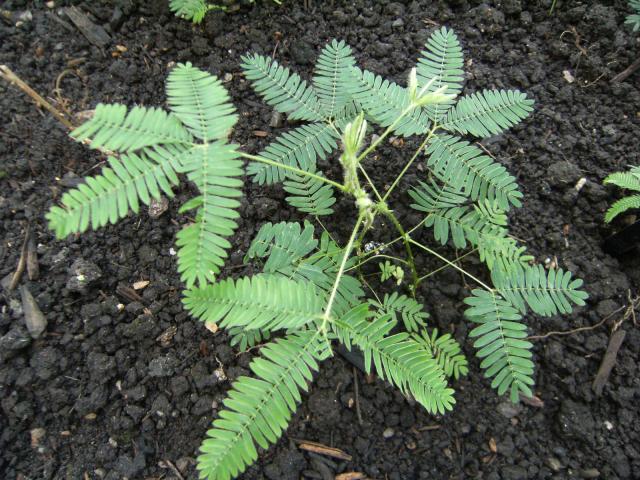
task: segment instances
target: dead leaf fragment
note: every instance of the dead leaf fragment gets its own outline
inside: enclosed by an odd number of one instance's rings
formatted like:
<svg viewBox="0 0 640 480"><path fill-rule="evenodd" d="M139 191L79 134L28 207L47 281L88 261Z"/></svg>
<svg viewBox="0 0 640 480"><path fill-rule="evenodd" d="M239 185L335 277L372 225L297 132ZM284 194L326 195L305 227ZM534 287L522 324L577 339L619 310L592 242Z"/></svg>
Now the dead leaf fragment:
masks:
<svg viewBox="0 0 640 480"><path fill-rule="evenodd" d="M133 284L133 289L135 290L139 290L143 289L147 286L149 285L150 281L146 280L140 280L142 281L138 281Z"/></svg>
<svg viewBox="0 0 640 480"><path fill-rule="evenodd" d="M39 338L46 329L47 325L47 321L46 318L40 309L37 303L28 289L25 285L22 285L20 291L21 292L22 306L25 322L29 333L33 339Z"/></svg>
<svg viewBox="0 0 640 480"><path fill-rule="evenodd" d="M46 430L42 428L35 428L30 431L31 439L31 446L32 448L36 448L39 444L41 439L44 438L45 434L46 434Z"/></svg>
<svg viewBox="0 0 640 480"><path fill-rule="evenodd" d="M521 394L520 395L520 400L524 403L532 407L537 408L542 408L545 406L544 401L537 396L534 395L530 397L525 396Z"/></svg>
<svg viewBox="0 0 640 480"><path fill-rule="evenodd" d="M171 341L177 332L177 326L173 325L166 329L163 333L159 335L156 339L163 347L167 347L170 345Z"/></svg>
<svg viewBox="0 0 640 480"><path fill-rule="evenodd" d="M167 197L161 196L159 200L154 198L150 201L148 209L148 213L151 218L156 219L160 217L169 207L169 203Z"/></svg>
<svg viewBox="0 0 640 480"><path fill-rule="evenodd" d="M489 441L489 448L492 453L496 453L498 452L496 440L492 437Z"/></svg>
<svg viewBox="0 0 640 480"><path fill-rule="evenodd" d="M213 322L209 322L205 323L205 328L214 334L218 332L219 328L217 324Z"/></svg>
<svg viewBox="0 0 640 480"><path fill-rule="evenodd" d="M562 72L565 80L569 83L573 83L575 80L575 78L569 70L565 70Z"/></svg>
<svg viewBox="0 0 640 480"><path fill-rule="evenodd" d="M366 478L364 474L359 472L344 472L346 473L338 474L335 478L335 480L365 480Z"/></svg>
<svg viewBox="0 0 640 480"><path fill-rule="evenodd" d="M296 440L300 449L323 455L348 461L352 459L351 455L337 448L331 447L318 443L310 441L302 440Z"/></svg>

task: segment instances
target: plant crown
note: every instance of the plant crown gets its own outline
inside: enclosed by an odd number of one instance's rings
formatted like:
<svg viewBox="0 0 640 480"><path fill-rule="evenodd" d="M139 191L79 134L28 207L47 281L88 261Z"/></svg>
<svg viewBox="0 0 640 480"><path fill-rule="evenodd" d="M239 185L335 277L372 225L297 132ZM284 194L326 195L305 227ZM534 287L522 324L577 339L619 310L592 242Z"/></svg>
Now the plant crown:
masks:
<svg viewBox="0 0 640 480"><path fill-rule="evenodd" d="M587 295L570 272L531 264L532 259L507 231L507 212L521 205L522 194L512 174L464 136L483 138L501 133L529 115L533 102L516 90L485 90L463 96L463 52L455 34L444 27L432 33L405 88L357 66L349 45L335 40L322 49L310 84L273 59L255 54L244 55L242 67L247 79L270 106L301 124L280 135L258 155L246 153L227 140L239 117L219 79L186 63L171 70L166 87L169 112L153 108L98 104L93 118L72 132L74 138L109 153L105 169L62 197L60 206L53 206L46 217L59 238L114 223L163 193L171 197L182 175L195 184L199 194L181 206L180 212L192 212L193 220L177 234L178 270L185 285L183 305L195 318L227 329L234 343L244 349L267 341L249 367L255 376L237 378L201 448L198 465L202 479L221 480L237 476L258 458L257 447L266 448L281 436L320 362L331 355L334 341L363 351L366 372L375 372L433 414L445 414L456 403L448 380L468 373L467 361L453 336L426 329L428 316L416 295L418 285L443 268L455 268L477 285L466 299L466 316L476 327L470 331L484 373L499 394L508 393L513 401L532 394L534 367L524 316L530 311L544 317L572 311L572 305L583 305ZM309 216L310 221L263 224L246 253L245 262L261 266L261 273L246 277L219 279L237 223L245 173L259 184L282 183L288 203ZM370 154L390 135L420 138L420 146L384 192L377 189L365 169L376 160ZM423 216L419 224L405 230L387 203L390 196L414 162L422 162L422 180L408 189L412 207ZM424 227L432 230L435 243L475 251L490 270L491 283L486 283L419 240ZM333 213L337 192L354 200L354 226L347 242L341 245L325 230L318 218ZM361 272L365 263L377 259L384 276L408 285L405 293L375 294ZM399 232L397 238L373 248L363 240L381 215ZM339 149L343 181L328 179L318 165ZM414 264L417 251L434 256L444 267L420 277ZM406 258L385 254L396 244L404 247ZM384 130L376 139L369 137L369 123Z"/></svg>

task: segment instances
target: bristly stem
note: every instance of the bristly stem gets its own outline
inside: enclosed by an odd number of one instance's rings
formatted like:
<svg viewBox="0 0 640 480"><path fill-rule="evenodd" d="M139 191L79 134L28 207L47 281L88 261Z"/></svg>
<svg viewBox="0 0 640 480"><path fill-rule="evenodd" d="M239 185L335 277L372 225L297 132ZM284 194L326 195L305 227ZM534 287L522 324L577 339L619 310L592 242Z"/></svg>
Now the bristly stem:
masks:
<svg viewBox="0 0 640 480"><path fill-rule="evenodd" d="M333 305L341 279L344 273L347 261L352 250L359 230L364 218L363 214L359 215L344 251L340 265L326 306L325 311L322 317L322 322L321 331L326 333L326 323L331 317L331 313Z"/></svg>
<svg viewBox="0 0 640 480"><path fill-rule="evenodd" d="M345 186L339 183L322 176L291 166L284 164L262 157L239 151L240 156L258 162L284 169L298 174L304 176L312 178L333 186L344 192L348 192Z"/></svg>

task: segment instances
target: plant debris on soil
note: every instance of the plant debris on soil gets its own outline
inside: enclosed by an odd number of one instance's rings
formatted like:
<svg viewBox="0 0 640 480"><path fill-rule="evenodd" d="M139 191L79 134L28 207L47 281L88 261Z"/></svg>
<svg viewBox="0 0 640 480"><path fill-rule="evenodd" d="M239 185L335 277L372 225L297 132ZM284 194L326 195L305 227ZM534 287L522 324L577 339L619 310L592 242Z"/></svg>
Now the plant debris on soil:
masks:
<svg viewBox="0 0 640 480"><path fill-rule="evenodd" d="M624 224L605 226L603 212L621 193L601 186L605 175L640 163L640 71L618 82L609 81L634 63L640 54L639 37L623 26L627 1L560 1L550 15L551 0L452 1L309 1L258 2L231 14L212 10L199 27L174 17L165 2L118 0L111 2L33 2L3 1L0 25L0 61L77 125L99 101L163 107L164 80L174 63L189 61L223 79L242 117L233 138L254 154L291 124L263 104L240 73L240 55L250 50L271 56L308 78L320 49L334 37L348 41L362 66L402 84L429 34L441 24L454 29L463 45L466 62L466 94L485 88L518 88L536 100L535 112L522 126L483 143L518 179L525 195L524 207L513 214L513 230L539 262L568 269L585 281L589 304L566 317L529 318L530 335L535 337L536 399L516 406L497 396L482 376L467 335L462 300L470 290L452 270L436 275L436 281L421 286L418 297L431 313L431 325L456 336L470 361L470 375L455 383L457 405L451 414L435 418L382 382L362 374L340 356L326 361L283 438L242 475L242 479L451 479L640 478L640 329L627 308L640 294L640 256L637 248L619 259L602 251L603 241ZM1 80L0 177L0 278L0 479L194 479L197 449L234 378L246 374L253 352L238 354L223 331L209 330L182 311L174 245L175 231L189 219L176 210L190 194L185 187L174 199L102 230L58 242L47 228L43 213L83 176L97 173L105 158L70 139L64 126L18 89ZM241 221L225 275L238 275L248 244L263 223L301 218L286 206L281 187L265 188L247 183ZM411 139L387 144L368 168L378 185L418 145ZM420 220L400 193L391 202L407 226ZM605 383L592 387L615 328L615 354L609 353ZM329 219L340 233L348 230L343 215ZM379 223L372 241L387 239L388 229ZM341 175L337 163L321 166L328 175ZM416 183L422 172L414 168L406 183ZM17 268L25 270L12 286Z"/></svg>

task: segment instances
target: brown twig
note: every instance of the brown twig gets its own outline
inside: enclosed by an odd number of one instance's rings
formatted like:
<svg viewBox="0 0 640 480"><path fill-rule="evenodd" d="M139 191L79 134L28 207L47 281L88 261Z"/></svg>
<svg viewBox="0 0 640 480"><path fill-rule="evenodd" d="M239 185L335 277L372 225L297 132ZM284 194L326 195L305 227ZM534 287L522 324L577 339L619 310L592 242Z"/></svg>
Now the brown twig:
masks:
<svg viewBox="0 0 640 480"><path fill-rule="evenodd" d="M638 58L628 67L624 70L613 77L610 81L611 83L622 82L637 70L640 69L640 58Z"/></svg>
<svg viewBox="0 0 640 480"><path fill-rule="evenodd" d="M316 442L292 438L293 441L298 444L298 447L303 450L335 458L342 460L350 461L352 458L352 456L341 450L337 448L327 446Z"/></svg>
<svg viewBox="0 0 640 480"><path fill-rule="evenodd" d="M629 304L620 307L612 312L594 325L586 327L582 327L566 331L552 331L542 335L529 336L525 339L530 340L537 340L546 338L552 336L562 336L571 335L583 331L588 331L593 330L601 326L608 320L620 312L624 310L625 312L622 318L613 324L612 331L615 332L621 324L629 318L633 318L634 325L637 325L635 315L635 311L640 305L640 295L633 299L631 296L631 292L629 289L628 296Z"/></svg>
<svg viewBox="0 0 640 480"><path fill-rule="evenodd" d="M359 395L359 388L357 376L357 372L355 367L353 367L354 389L355 401L356 411L359 423L361 426L363 423L363 421L360 408Z"/></svg>
<svg viewBox="0 0 640 480"><path fill-rule="evenodd" d="M75 127L62 113L47 101L35 91L21 79L10 69L5 65L0 65L0 76L8 82L15 85L25 93L39 106L43 107L48 111L69 130L73 130Z"/></svg>
<svg viewBox="0 0 640 480"><path fill-rule="evenodd" d="M8 291L13 291L19 283L26 266L27 260L28 249L28 245L30 234L30 226L28 225L25 233L25 237L22 245L21 252L16 269L9 285Z"/></svg>
<svg viewBox="0 0 640 480"><path fill-rule="evenodd" d="M604 356L595 378L592 384L592 388L596 395L596 396L600 396L616 362L618 352L626 335L625 330L616 330L611 336Z"/></svg>
<svg viewBox="0 0 640 480"><path fill-rule="evenodd" d="M538 340L547 338L551 336L562 336L571 335L582 331L586 331L593 330L599 327L616 314L628 307L626 305L617 309L613 312L608 315L600 321L594 325L586 327L581 327L574 329L566 331L552 331L545 333L547 334L530 336L525 339L529 340Z"/></svg>

